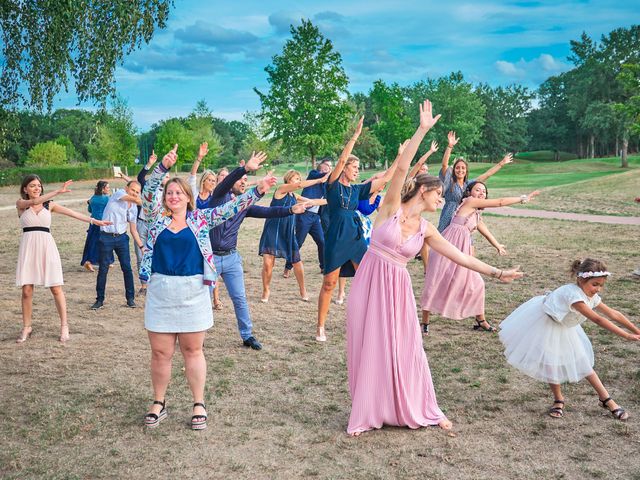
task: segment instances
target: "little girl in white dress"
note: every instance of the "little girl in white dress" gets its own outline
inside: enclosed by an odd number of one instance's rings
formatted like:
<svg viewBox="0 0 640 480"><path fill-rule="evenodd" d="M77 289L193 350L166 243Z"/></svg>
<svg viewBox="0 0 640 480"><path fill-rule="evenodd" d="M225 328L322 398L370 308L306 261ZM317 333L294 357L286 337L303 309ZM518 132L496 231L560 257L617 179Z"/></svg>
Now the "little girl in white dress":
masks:
<svg viewBox="0 0 640 480"><path fill-rule="evenodd" d="M598 295L610 274L603 263L597 260L586 259L573 261L571 272L577 283L564 285L545 296L537 296L527 301L510 314L501 324L500 338L505 347L505 356L510 364L535 379L549 383L554 397L554 403L548 414L556 419L563 416L564 399L560 384L566 382L577 382L586 377L598 394L602 407L610 410L615 419L624 420L628 419L628 413L614 402L593 369L594 357L591 343L580 325L587 319L627 340L640 341L640 329L619 312L605 305ZM615 325L610 319L626 328L629 332Z"/></svg>

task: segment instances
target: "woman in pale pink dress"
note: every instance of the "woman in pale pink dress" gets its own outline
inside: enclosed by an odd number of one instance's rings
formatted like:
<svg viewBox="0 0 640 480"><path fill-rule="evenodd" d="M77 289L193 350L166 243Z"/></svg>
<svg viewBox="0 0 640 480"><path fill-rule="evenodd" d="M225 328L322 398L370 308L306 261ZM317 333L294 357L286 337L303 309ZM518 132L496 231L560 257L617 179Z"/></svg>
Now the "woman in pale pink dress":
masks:
<svg viewBox="0 0 640 480"><path fill-rule="evenodd" d="M69 331L66 308L66 300L62 289L63 279L61 260L57 247L50 231L52 212L60 213L85 222L99 226L108 225L112 222L97 220L52 202L52 198L59 194L69 192L68 187L72 180L65 182L61 188L45 195L40 178L33 174L25 177L20 188L21 199L17 199L16 206L23 232L20 243L16 275L16 285L22 287L22 314L23 328L16 342L23 343L32 335L32 312L33 290L35 285L49 287L52 293L61 322L60 342L69 340Z"/></svg>
<svg viewBox="0 0 640 480"><path fill-rule="evenodd" d="M422 331L427 336L429 331L429 316L432 311L445 317L457 320L475 316L476 324L473 329L492 332L496 329L485 320L485 283L478 273L457 264L437 252L429 258L425 274L425 285L421 296L422 316ZM477 229L496 249L499 255L505 255L506 251L503 245L498 243L481 220L481 209L512 205L518 203L526 203L539 194L538 190L523 196L492 199L488 199L486 185L479 180L469 184L451 222L442 233L443 237L462 252L469 255L473 255L472 233Z"/></svg>
<svg viewBox="0 0 640 480"><path fill-rule="evenodd" d="M515 269L501 271L461 252L444 240L435 227L420 217L423 211L435 211L442 194L442 184L438 178L423 174L418 176L407 185L406 192L401 195L411 160L424 136L440 117L433 117L430 101L425 101L420 107L420 125L401 156L383 205L376 219L369 248L356 273L350 293L354 300L347 304L347 367L352 406L347 432L355 436L366 431L387 425L415 427L438 425L444 429L450 429L452 425L438 406L427 360L423 349L412 286L406 263L413 258L425 241L434 250L469 268L510 281L523 275Z"/></svg>

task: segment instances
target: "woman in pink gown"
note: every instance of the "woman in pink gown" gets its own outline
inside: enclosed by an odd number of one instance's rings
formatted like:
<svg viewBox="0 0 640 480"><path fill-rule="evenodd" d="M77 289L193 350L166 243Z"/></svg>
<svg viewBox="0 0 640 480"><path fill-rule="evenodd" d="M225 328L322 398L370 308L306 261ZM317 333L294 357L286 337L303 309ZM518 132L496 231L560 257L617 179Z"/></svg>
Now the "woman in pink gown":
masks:
<svg viewBox="0 0 640 480"><path fill-rule="evenodd" d="M425 282L421 297L422 319L422 332L428 335L429 316L431 311L448 318L458 320L469 317L475 317L476 324L473 329L492 332L496 329L485 320L485 283L479 274L455 263L437 252L430 256L425 273ZM538 191L517 197L488 199L486 185L480 181L474 181L469 184L451 222L442 233L443 237L462 252L469 255L474 255L473 249L472 234L476 229L495 247L500 255L506 254L505 247L497 242L481 219L481 211L486 208L512 205L518 203L526 203L538 195Z"/></svg>
<svg viewBox="0 0 640 480"><path fill-rule="evenodd" d="M352 407L347 430L349 434L356 436L365 431L387 425L415 427L438 425L444 429L450 429L452 425L438 406L428 364L422 343L410 276L405 263L416 255L425 241L434 250L469 268L509 281L523 275L515 269L502 272L470 256L464 254L444 240L435 227L420 217L423 211L435 211L442 194L442 184L438 178L423 174L408 183L405 193L401 195L411 160L424 136L440 117L433 118L431 104L427 99L420 107L420 125L401 155L384 202L376 219L369 248L356 273L350 292L356 300L347 302L347 366Z"/></svg>
<svg viewBox="0 0 640 480"><path fill-rule="evenodd" d="M69 331L66 308L66 300L62 289L63 279L61 260L55 241L50 233L51 213L60 213L85 222L99 226L107 225L111 222L100 221L76 212L51 201L56 195L69 192L68 186L72 181L66 181L60 189L44 194L41 179L33 174L25 177L22 182L20 192L21 198L17 200L16 205L23 233L20 242L16 276L16 285L22 288L22 316L23 328L16 342L23 343L32 335L32 306L34 285L50 288L55 301L61 324L60 342L64 342L69 339Z"/></svg>

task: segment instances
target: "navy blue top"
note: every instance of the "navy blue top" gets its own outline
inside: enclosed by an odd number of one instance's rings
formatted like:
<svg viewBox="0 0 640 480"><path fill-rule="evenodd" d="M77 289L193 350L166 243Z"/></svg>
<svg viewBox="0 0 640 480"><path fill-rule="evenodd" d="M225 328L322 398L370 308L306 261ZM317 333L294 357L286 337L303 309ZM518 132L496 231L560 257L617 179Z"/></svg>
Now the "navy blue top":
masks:
<svg viewBox="0 0 640 480"><path fill-rule="evenodd" d="M234 216L221 224L210 230L210 239L212 248L214 251L228 251L236 248L239 229L242 222L246 216L257 218L267 218L284 217L291 214L289 207L265 207L252 205L248 208L239 212ZM217 185L212 194L209 201L208 208L214 208L227 202L235 198L231 191L235 182L242 178L246 173L245 167L238 167L232 171Z"/></svg>
<svg viewBox="0 0 640 480"><path fill-rule="evenodd" d="M89 200L88 206L88 210L91 214L91 217L98 220L102 220L103 215L104 211L110 197L106 195L93 195Z"/></svg>
<svg viewBox="0 0 640 480"><path fill-rule="evenodd" d="M209 203L211 199L211 195L204 200L201 199L199 194L195 197L196 203L196 209L203 209L210 208Z"/></svg>
<svg viewBox="0 0 640 480"><path fill-rule="evenodd" d="M319 183L314 185L306 187L302 190L301 195L302 196L309 199L318 199L326 197L326 183ZM311 170L307 176L307 180L315 180L323 177L326 175L316 170Z"/></svg>
<svg viewBox="0 0 640 480"><path fill-rule="evenodd" d="M165 228L156 240L153 252L151 271L154 273L173 276L183 276L202 275L204 271L202 256L195 237L188 226L174 234L169 228Z"/></svg>
<svg viewBox="0 0 640 480"><path fill-rule="evenodd" d="M373 204L369 203L369 199L360 200L358 204L357 210L364 215L368 216L372 214L379 206L382 197L377 194Z"/></svg>

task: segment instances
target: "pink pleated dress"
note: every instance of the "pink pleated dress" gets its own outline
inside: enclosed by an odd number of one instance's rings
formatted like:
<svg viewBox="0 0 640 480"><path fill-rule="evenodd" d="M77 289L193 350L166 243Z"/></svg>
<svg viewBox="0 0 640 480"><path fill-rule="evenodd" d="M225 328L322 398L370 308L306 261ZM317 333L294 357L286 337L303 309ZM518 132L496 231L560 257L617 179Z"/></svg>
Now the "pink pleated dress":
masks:
<svg viewBox="0 0 640 480"><path fill-rule="evenodd" d="M416 427L436 425L446 418L438 406L427 359L422 342L411 279L406 267L407 261L413 259L422 246L428 222L422 218L419 232L403 241L399 221L401 209L373 231L369 248L358 268L350 290L347 306L347 358L348 376L352 407L347 430L350 434L380 428L384 425Z"/></svg>
<svg viewBox="0 0 640 480"><path fill-rule="evenodd" d="M28 231L23 231L19 247L16 275L16 286L31 285L49 287L63 285L63 276L61 260L56 244L50 232L38 230ZM20 217L20 224L23 229L33 227L49 229L51 225L51 213L47 208L43 208L37 213L31 208L27 208Z"/></svg>
<svg viewBox="0 0 640 480"><path fill-rule="evenodd" d="M485 284L480 274L457 264L435 251L430 251L426 273L424 287L421 297L421 306L423 310L439 314L445 317L457 320L484 314L485 294ZM445 239L465 254L472 255L472 232L476 229L480 219L480 212L476 210L467 217L460 216L457 212L450 224L442 234Z"/></svg>

